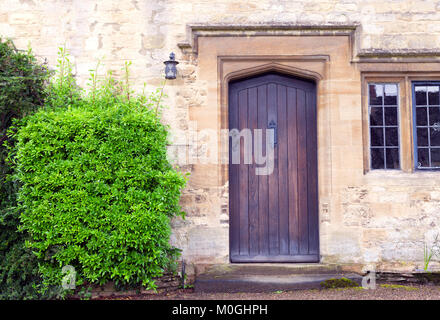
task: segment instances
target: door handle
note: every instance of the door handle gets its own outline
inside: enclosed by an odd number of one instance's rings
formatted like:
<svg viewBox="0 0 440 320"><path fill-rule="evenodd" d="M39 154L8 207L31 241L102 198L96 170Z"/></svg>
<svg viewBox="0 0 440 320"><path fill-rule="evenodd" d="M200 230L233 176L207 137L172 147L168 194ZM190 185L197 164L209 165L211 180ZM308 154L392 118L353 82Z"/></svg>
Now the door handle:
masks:
<svg viewBox="0 0 440 320"><path fill-rule="evenodd" d="M274 120L272 120L269 122L268 129L273 129L274 131L274 137L273 135L274 141L274 146L278 145L277 144L277 126Z"/></svg>

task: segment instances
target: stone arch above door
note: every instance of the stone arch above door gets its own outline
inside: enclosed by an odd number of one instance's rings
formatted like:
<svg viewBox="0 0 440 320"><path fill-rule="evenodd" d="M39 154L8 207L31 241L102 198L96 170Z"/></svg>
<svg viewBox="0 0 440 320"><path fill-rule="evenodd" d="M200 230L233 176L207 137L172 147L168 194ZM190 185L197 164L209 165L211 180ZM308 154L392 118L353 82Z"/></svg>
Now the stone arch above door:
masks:
<svg viewBox="0 0 440 320"><path fill-rule="evenodd" d="M233 71L225 75L224 76L223 82L228 83L231 81L239 80L244 78L256 76L262 74L269 72L275 72L288 75L306 79L313 80L317 82L322 79L323 79L323 75L315 71L311 70L303 69L295 66L282 63L282 61L277 62L276 57L272 61L247 68ZM328 57L318 57L318 59L323 61L327 61ZM227 58L223 59L220 57L222 61L226 60Z"/></svg>
<svg viewBox="0 0 440 320"><path fill-rule="evenodd" d="M328 92L328 82L324 80L328 78L328 67L330 60L330 56L325 54L321 55L273 55L251 56L220 56L217 58L218 82L220 85L218 91L220 110L220 121L222 129L227 129L228 109L228 82L255 76L269 72L274 72L313 81L317 84L317 93L318 107L320 111L318 115L318 120L325 129L328 134L323 137L327 140L330 136L330 126L328 122L330 118L328 108L323 107L329 104L328 97L325 93ZM220 169L220 184L225 184L227 181L227 175L228 169L227 165L223 165ZM321 172L320 178L326 180L330 178L326 174ZM330 146L329 140L324 142L321 135L321 144ZM326 193L325 188L321 189Z"/></svg>

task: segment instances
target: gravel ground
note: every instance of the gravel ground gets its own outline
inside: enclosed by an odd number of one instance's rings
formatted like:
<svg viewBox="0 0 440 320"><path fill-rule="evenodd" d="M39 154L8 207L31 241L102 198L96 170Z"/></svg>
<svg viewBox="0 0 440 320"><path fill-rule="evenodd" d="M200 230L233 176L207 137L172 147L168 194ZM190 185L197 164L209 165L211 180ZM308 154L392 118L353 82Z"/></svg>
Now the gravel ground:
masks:
<svg viewBox="0 0 440 320"><path fill-rule="evenodd" d="M420 285L405 286L390 284L378 284L375 290L367 290L360 288L347 288L335 289L313 290L301 290L264 293L197 293L192 289L179 290L167 293L138 295L134 296L116 297L110 297L105 299L140 300L440 300L440 286Z"/></svg>

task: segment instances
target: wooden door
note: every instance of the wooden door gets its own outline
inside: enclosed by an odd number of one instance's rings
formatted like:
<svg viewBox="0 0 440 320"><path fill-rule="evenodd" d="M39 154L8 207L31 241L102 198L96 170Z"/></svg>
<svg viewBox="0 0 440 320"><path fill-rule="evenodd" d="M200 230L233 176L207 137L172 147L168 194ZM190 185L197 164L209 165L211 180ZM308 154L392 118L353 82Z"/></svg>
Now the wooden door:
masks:
<svg viewBox="0 0 440 320"><path fill-rule="evenodd" d="M314 83L274 73L269 73L229 84L229 129L250 129L253 139L250 149L252 153L251 163L246 163L244 152L246 150L245 133L239 141L240 163L232 163L232 138L230 138L229 188L230 220L230 256L232 262L319 262L317 163L316 87ZM256 163L255 129L262 129L264 142L267 128L271 128L275 134L272 142L274 158L272 173L264 175L257 174L255 170L263 165ZM263 156L266 151L266 144L262 144Z"/></svg>

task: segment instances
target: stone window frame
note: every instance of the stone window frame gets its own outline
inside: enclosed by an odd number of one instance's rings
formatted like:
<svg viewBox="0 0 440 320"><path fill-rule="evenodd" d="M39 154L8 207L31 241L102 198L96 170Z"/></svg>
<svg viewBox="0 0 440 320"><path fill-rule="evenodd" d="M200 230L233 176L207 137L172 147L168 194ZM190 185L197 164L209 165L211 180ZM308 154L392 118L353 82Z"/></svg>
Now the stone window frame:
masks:
<svg viewBox="0 0 440 320"><path fill-rule="evenodd" d="M370 164L370 143L368 103L368 85L371 83L394 83L398 84L399 104L399 113L400 165L400 171L404 173L413 173L421 171L416 169L415 162L415 157L416 147L414 143L414 118L412 92L412 88L413 82L419 81L426 82L440 82L440 72L398 72L387 71L383 72L361 72L362 98L362 129L364 174L373 171L385 172L396 171L396 169L392 170L383 169L379 170L372 170ZM433 170L432 173L438 173L438 171Z"/></svg>
<svg viewBox="0 0 440 320"><path fill-rule="evenodd" d="M397 88L397 104L392 106L397 108L397 124L395 125L397 128L397 146L390 147L386 145L386 133L385 133L387 125L385 115L385 110L387 106L383 100L381 105L383 122L382 125L378 125L374 126L371 123L371 116L369 112L368 115L369 137L369 166L371 170L401 170L401 160L400 133L400 105L399 101L400 93L400 87L399 83L391 82L368 82L368 107L369 111L373 107L378 107L375 105L371 105L369 86L374 85L378 85L383 86L384 90L386 85L395 85ZM399 168L386 168L387 164L386 161L387 157L386 150L388 148L393 148L398 150L399 156ZM384 168L372 168L372 149L383 149L384 155ZM372 146L371 137L371 129L374 127L380 128L383 132L383 136L384 142L383 146Z"/></svg>
<svg viewBox="0 0 440 320"><path fill-rule="evenodd" d="M440 166L423 167L419 167L417 161L418 163L418 158L419 146L417 140L418 140L417 133L417 129L421 127L417 125L417 116L416 112L417 110L416 99L414 95L416 90L415 89L416 86L433 86L440 87L440 81L436 81L430 80L432 81L413 81L411 84L411 92L413 96L412 103L413 112L414 116L413 119L414 125L413 123L414 133L413 131L414 139L414 150L415 166L415 170L430 171L440 171ZM429 141L428 146L424 147L423 146L420 148L428 149L429 154L432 149L439 149L438 145L433 147ZM428 122L426 127L432 128L432 125L429 124L429 115L430 113L428 108L427 113L427 120ZM433 107L427 101L427 105L429 105L429 109ZM429 155L429 161L431 164L431 155ZM428 141L430 140L429 137L430 134L428 130ZM439 105L435 105L436 107Z"/></svg>

